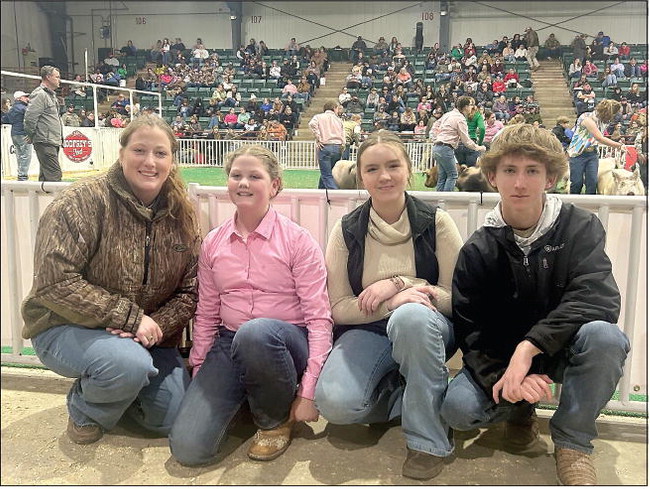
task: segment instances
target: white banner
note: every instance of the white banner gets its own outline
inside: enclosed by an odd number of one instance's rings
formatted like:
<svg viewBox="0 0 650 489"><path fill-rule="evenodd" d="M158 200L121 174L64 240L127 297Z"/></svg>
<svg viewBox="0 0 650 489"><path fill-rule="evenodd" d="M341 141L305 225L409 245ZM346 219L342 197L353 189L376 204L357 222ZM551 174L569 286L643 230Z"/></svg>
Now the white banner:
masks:
<svg viewBox="0 0 650 489"><path fill-rule="evenodd" d="M119 136L121 129L111 128L73 127L63 126L63 133L64 140L59 152L59 162L63 172L73 172L105 169L111 165L117 160L119 151ZM11 125L2 125L1 139L2 171L3 178L17 176L17 165L15 151L11 137ZM38 178L39 172L39 163L35 152L32 148L32 156L29 169L29 176Z"/></svg>

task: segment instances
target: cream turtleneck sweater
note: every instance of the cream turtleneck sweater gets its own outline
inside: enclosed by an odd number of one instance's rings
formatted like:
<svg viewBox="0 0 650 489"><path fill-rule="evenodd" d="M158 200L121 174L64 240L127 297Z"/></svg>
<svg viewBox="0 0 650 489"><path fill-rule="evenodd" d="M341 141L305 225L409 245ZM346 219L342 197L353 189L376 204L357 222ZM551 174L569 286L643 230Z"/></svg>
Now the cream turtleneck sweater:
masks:
<svg viewBox="0 0 650 489"><path fill-rule="evenodd" d="M401 277L407 286L435 285L437 296L436 308L446 316L451 317L451 287L453 274L458 254L463 242L457 227L448 213L438 208L436 214L436 257L438 261L439 275L437 284L430 284L424 279L416 278L415 257L408 214L405 209L398 221L393 224L387 224L371 207L367 236L365 243L364 265L362 284L364 289L376 282L397 275ZM340 219L332 229L326 252L326 261L328 276L328 292L335 324L365 324L385 318L391 314L386 305L386 300L373 315L367 316L359 310L357 296L354 295L348 280L347 269L348 252L342 232Z"/></svg>

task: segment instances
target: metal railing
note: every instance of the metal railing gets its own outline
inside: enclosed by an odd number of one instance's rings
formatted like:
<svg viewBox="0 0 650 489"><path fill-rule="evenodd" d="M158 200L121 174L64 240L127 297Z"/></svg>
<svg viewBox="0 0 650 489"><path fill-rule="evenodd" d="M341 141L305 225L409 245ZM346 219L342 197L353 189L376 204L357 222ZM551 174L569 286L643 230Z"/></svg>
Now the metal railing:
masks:
<svg viewBox="0 0 650 489"><path fill-rule="evenodd" d="M623 298L623 304L619 325L628 336L632 345L619 386L620 400L609 402L606 408L647 413L647 403L633 398L631 394L647 395L646 346L647 254L647 243L644 238L647 227L647 202L645 197L562 195L562 200L574 203L597 214L608 233L607 252L613 264L613 270ZM6 182L2 183L2 273L2 345L11 347L11 353L2 353L2 361L39 364L36 356L22 355L23 348L29 343L20 336L23 325L19 305L28 292L32 277L34 241L39 218L48 203L69 184L57 182ZM293 190L284 190L274 201L274 207L308 230L324 250L331 229L337 220L368 198L365 191ZM498 202L499 196L494 193L486 194L454 192L412 192L415 196L447 210L456 223L464 240L480 226L485 215ZM197 210L204 235L233 214L234 208L225 189L190 184L189 192Z"/></svg>

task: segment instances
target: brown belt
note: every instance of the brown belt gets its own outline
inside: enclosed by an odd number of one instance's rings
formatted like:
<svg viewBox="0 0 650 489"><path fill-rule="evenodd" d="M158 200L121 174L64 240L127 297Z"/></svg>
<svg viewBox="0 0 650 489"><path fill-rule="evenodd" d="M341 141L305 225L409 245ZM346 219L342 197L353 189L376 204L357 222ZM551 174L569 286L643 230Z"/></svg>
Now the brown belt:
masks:
<svg viewBox="0 0 650 489"><path fill-rule="evenodd" d="M452 145L447 143L441 142L437 142L433 144L435 145L439 145L446 146L452 149L455 149Z"/></svg>

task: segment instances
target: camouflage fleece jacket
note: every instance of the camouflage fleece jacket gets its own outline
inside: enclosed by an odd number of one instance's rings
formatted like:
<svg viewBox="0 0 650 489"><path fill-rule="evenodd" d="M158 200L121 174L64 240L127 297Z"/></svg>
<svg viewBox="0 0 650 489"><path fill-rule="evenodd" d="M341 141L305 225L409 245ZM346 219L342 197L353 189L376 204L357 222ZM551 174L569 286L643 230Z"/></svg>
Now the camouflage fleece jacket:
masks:
<svg viewBox="0 0 650 489"><path fill-rule="evenodd" d="M25 339L30 338L49 328L64 324L75 324L91 328L116 328L135 333L145 313L158 323L164 334L160 346L177 346L184 328L193 316L197 300L197 260L200 241L199 236L193 243L183 242L179 224L170 214L164 194L159 197L155 211L146 207L131 193L120 166L116 163L105 174L78 182L69 187L48 206L40 220L36 241L33 287L21 307L25 325L22 334Z"/></svg>

